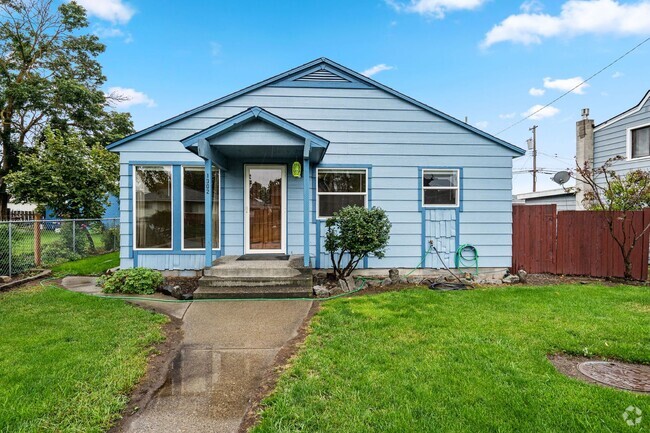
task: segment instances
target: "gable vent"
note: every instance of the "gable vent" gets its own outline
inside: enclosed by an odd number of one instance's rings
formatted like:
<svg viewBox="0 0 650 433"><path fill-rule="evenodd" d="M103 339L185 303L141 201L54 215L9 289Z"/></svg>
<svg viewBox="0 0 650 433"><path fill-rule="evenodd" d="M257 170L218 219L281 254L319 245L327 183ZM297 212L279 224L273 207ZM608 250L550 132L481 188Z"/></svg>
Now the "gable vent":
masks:
<svg viewBox="0 0 650 433"><path fill-rule="evenodd" d="M322 69L308 74L296 79L295 81L304 81L312 82L316 81L325 82L350 82L350 81L325 69Z"/></svg>

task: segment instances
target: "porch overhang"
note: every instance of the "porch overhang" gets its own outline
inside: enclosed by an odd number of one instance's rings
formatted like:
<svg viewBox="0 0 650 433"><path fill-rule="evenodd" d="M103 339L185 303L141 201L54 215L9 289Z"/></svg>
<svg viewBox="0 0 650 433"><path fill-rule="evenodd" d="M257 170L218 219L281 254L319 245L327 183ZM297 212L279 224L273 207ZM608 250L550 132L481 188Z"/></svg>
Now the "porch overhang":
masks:
<svg viewBox="0 0 650 433"><path fill-rule="evenodd" d="M329 145L329 141L260 107L250 107L244 111L181 140L184 147L206 160L212 161L213 164L224 170L228 170L228 160L233 159L258 159L282 161L307 159L309 163L316 164L322 160ZM264 122L300 140L291 140L284 143L265 143L263 139L255 143L229 144L219 143L220 137L224 136L231 132L240 130L244 126L255 121Z"/></svg>

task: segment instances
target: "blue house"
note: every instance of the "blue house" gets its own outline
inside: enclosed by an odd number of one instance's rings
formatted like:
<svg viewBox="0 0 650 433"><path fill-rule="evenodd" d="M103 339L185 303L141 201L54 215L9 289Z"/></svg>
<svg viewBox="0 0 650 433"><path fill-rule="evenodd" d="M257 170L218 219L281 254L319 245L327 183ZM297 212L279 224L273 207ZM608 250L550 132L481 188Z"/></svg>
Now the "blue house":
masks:
<svg viewBox="0 0 650 433"><path fill-rule="evenodd" d="M330 259L324 248L325 220L346 205L375 206L385 209L393 226L386 258L371 257L361 265L361 269L412 268L419 263L433 241L447 265L454 268L454 255L459 245L471 244L479 251L481 268L504 269L511 266L512 200L512 159L525 151L323 57L186 112L113 143L109 148L120 155L121 268L146 267L163 270L202 270L219 257L261 254L299 255L304 265L314 268L330 268ZM423 267L438 268L442 265L436 255L428 255Z"/></svg>

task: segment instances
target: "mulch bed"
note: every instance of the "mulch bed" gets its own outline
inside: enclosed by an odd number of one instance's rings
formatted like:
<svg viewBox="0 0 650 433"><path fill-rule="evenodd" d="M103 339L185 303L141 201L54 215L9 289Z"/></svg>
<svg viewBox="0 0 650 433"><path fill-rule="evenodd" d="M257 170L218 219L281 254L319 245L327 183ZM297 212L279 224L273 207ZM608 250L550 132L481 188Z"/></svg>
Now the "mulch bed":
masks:
<svg viewBox="0 0 650 433"><path fill-rule="evenodd" d="M180 287L180 292L183 294L192 294L198 287L198 281L201 277L166 277L164 280L164 286L176 286Z"/></svg>

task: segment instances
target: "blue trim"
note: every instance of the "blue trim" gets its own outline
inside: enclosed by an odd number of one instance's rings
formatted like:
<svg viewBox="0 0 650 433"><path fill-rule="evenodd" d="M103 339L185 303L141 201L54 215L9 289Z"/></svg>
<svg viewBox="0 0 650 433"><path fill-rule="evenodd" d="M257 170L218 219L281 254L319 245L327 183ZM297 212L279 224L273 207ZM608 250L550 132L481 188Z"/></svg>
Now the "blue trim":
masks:
<svg viewBox="0 0 650 433"><path fill-rule="evenodd" d="M220 171L220 194L219 198L220 214L220 234L219 253L219 257L225 254L225 208L224 204L225 196L225 172Z"/></svg>
<svg viewBox="0 0 650 433"><path fill-rule="evenodd" d="M461 127L509 149L519 155L524 155L526 151L505 141L491 135L451 116L403 94L326 58L319 58L300 66L223 97L171 118L110 144L106 149L113 149L123 144L188 117L260 88L280 81L320 65L324 68L329 67L335 70L337 74L346 74L360 82L380 89Z"/></svg>
<svg viewBox="0 0 650 433"><path fill-rule="evenodd" d="M418 207L422 217L421 224L421 259L424 260L427 250L428 250L426 236L426 215L427 211L444 210L455 210L455 224L456 228L455 233L455 250L457 250L460 244L459 242L460 234L460 214L463 210L464 189L463 185L464 181L463 167L453 166L418 166ZM458 170L459 174L459 205L456 207L423 207L423 191L422 182L423 170ZM424 263L423 268L428 266Z"/></svg>
<svg viewBox="0 0 650 433"><path fill-rule="evenodd" d="M326 149L319 153L317 163L321 160L329 144L329 141L309 131L259 107L251 107L229 118L215 124L205 129L180 140L183 145L187 148L199 145L196 150L200 157L214 159L208 151L211 146L206 142L233 129L255 120L262 120L287 132L305 139L309 152L315 148ZM214 153L218 155L217 151L213 150ZM194 152L194 148L189 149Z"/></svg>
<svg viewBox="0 0 650 433"><path fill-rule="evenodd" d="M184 166L189 166L204 167L204 161L185 161L171 160L163 161L141 160L143 161L137 160L132 161L128 161L130 165L170 165L175 166L173 165Z"/></svg>
<svg viewBox="0 0 650 433"><path fill-rule="evenodd" d="M130 210L127 222L129 225L129 230L131 238L128 257L134 259L135 230L133 221L135 209L134 210L133 189L133 179L134 171L133 166L129 164L128 167L128 194L129 206ZM120 216L120 222L121 220L121 214Z"/></svg>
<svg viewBox="0 0 650 433"><path fill-rule="evenodd" d="M204 181L205 185L204 192L204 206L205 228L205 267L212 267L212 191L213 187L212 182L212 162L206 159L204 167Z"/></svg>
<svg viewBox="0 0 650 433"><path fill-rule="evenodd" d="M303 250L304 258L303 263L305 267L308 267L310 263L310 193L310 164L308 158L304 158L303 161L303 228L304 231L303 236Z"/></svg>
<svg viewBox="0 0 650 433"><path fill-rule="evenodd" d="M133 268L138 267L138 258L139 252L135 251L133 253Z"/></svg>
<svg viewBox="0 0 650 433"><path fill-rule="evenodd" d="M183 242L182 235L182 230L181 228L183 224L182 211L182 195L181 191L182 187L182 167L179 165L172 165L172 195L171 199L172 203L172 251L168 251L168 253L177 253L181 251Z"/></svg>
<svg viewBox="0 0 650 433"><path fill-rule="evenodd" d="M320 266L321 258L321 250L320 246L321 242L321 223L320 221L316 221L316 250L315 267L316 269L320 269L321 265Z"/></svg>

